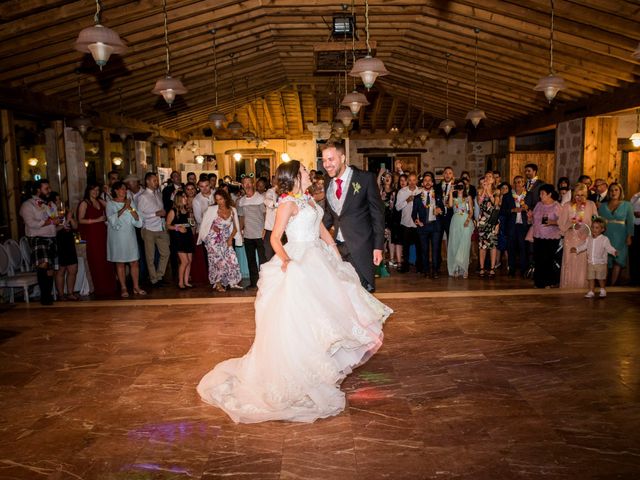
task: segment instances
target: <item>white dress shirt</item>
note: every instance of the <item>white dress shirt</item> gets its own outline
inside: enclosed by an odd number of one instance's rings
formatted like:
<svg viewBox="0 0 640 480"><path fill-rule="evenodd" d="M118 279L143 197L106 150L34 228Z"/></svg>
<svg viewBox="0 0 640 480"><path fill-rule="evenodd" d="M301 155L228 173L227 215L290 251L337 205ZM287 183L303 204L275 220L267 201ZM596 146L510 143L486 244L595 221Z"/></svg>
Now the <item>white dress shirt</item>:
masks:
<svg viewBox="0 0 640 480"><path fill-rule="evenodd" d="M43 201L35 196L21 204L20 213L25 225L25 233L27 237L56 237L56 224L45 225L46 221L53 216L57 216L57 209L53 204Z"/></svg>
<svg viewBox="0 0 640 480"><path fill-rule="evenodd" d="M611 244L609 238L602 234L601 234L596 237L589 236L585 242L575 249L579 253L586 250L587 254L588 264L597 265L607 264L608 258L608 254L615 255L616 251L614 247Z"/></svg>
<svg viewBox="0 0 640 480"><path fill-rule="evenodd" d="M413 195L420 195L423 190L417 187L413 190L412 190L407 186L399 190L396 199L396 209L401 212L401 225L410 228L417 228L412 218L413 202L407 202L408 198Z"/></svg>
<svg viewBox="0 0 640 480"><path fill-rule="evenodd" d="M159 189L153 191L147 187L138 199L138 209L143 221L143 228L150 231L164 231L164 218L156 215L156 212L163 209L163 204L161 194Z"/></svg>
<svg viewBox="0 0 640 480"><path fill-rule="evenodd" d="M209 196L204 196L200 191L194 198L192 202L193 213L196 224L196 227L199 231L199 227L202 222L203 217L204 213L210 205L214 205L214 194L212 191Z"/></svg>
<svg viewBox="0 0 640 480"><path fill-rule="evenodd" d="M264 203L266 210L264 229L272 232L275 222L277 202L277 196L275 187L272 187L265 192L265 196Z"/></svg>

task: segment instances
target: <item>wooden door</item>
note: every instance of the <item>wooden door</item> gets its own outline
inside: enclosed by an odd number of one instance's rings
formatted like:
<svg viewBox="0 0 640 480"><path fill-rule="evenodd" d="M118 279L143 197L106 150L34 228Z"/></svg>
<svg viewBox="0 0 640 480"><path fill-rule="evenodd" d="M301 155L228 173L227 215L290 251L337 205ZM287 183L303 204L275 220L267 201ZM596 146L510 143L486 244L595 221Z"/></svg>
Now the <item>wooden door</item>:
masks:
<svg viewBox="0 0 640 480"><path fill-rule="evenodd" d="M503 178L511 184L515 175L524 175L524 168L526 164L532 163L538 165L538 177L547 183L555 184L555 153L551 152L514 152L509 154L509 166L508 177Z"/></svg>
<svg viewBox="0 0 640 480"><path fill-rule="evenodd" d="M625 190L625 196L627 200L631 198L631 196L640 191L640 152L629 152L627 160L627 170Z"/></svg>

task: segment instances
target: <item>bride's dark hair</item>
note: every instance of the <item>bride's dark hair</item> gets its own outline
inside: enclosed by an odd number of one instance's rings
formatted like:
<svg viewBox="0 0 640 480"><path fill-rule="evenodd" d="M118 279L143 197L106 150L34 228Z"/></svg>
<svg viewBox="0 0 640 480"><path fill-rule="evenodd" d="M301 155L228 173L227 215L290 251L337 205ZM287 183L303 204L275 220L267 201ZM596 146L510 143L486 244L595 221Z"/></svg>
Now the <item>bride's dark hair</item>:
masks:
<svg viewBox="0 0 640 480"><path fill-rule="evenodd" d="M293 190L296 180L300 181L301 174L300 173L300 162L297 160L290 160L289 162L280 164L276 171L276 186L277 194L281 194L290 192Z"/></svg>

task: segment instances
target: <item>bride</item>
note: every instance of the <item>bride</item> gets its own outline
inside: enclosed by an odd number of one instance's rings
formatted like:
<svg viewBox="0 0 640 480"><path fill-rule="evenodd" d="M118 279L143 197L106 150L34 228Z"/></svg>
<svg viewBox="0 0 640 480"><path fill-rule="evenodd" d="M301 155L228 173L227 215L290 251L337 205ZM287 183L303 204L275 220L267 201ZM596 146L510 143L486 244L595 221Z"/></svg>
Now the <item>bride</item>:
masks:
<svg viewBox="0 0 640 480"><path fill-rule="evenodd" d="M338 414L345 408L345 395L339 388L342 381L354 368L366 362L382 345L382 325L392 311L362 288L357 274L350 264L342 261L333 239L322 223L323 211L305 192L311 183L306 169L299 161L293 160L279 166L276 172L277 190L281 192L271 237L271 244L276 254L270 261L262 265L255 304L255 340L246 355L221 362L200 381L197 390L203 401L221 408L237 423L252 423L273 420L308 422ZM289 242L283 246L281 239L284 232Z"/></svg>

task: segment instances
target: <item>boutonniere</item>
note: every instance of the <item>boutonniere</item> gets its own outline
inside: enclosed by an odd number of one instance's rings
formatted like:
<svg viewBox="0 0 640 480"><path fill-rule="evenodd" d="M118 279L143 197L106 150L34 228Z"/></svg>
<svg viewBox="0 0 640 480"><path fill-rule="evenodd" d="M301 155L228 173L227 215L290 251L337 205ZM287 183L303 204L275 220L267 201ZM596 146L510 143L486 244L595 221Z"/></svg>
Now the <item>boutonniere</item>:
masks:
<svg viewBox="0 0 640 480"><path fill-rule="evenodd" d="M354 195L359 193L360 189L361 189L361 185L357 182L352 182L352 186L354 191Z"/></svg>

